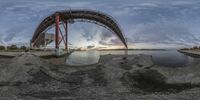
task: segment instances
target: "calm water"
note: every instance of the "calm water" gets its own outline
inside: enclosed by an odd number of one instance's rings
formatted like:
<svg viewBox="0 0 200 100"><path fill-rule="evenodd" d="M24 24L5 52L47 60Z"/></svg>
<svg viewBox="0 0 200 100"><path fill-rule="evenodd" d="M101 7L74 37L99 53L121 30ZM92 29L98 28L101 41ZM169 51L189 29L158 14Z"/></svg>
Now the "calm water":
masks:
<svg viewBox="0 0 200 100"><path fill-rule="evenodd" d="M183 66L195 64L195 63L200 61L199 58L194 58L190 57L178 52L175 50L157 51L147 51L143 50L139 51L140 50L137 50L133 51L128 51L128 53L129 55L134 54L145 54L152 55L153 57L153 61L158 65L170 67L183 67ZM114 54L118 55L125 54L125 52L123 51L76 51L70 55L67 60L67 64L75 65L79 65L90 64L97 63L99 59L100 55L110 54Z"/></svg>

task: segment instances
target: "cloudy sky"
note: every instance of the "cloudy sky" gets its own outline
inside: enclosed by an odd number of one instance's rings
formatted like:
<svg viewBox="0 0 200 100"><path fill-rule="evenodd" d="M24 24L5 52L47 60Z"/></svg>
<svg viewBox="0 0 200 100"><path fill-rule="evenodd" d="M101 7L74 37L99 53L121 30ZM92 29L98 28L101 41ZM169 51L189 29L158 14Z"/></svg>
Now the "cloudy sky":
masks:
<svg viewBox="0 0 200 100"><path fill-rule="evenodd" d="M9 44L28 43L30 40L37 26L42 20L42 19L58 10L73 9L91 9L101 11L106 13L112 16L117 20L121 27L128 41L129 48L178 48L192 46L196 45L200 45L200 0L0 0L0 44L4 43ZM103 27L94 24L77 22L69 25L69 42L75 47L113 47L111 46L118 47L122 45L116 36Z"/></svg>

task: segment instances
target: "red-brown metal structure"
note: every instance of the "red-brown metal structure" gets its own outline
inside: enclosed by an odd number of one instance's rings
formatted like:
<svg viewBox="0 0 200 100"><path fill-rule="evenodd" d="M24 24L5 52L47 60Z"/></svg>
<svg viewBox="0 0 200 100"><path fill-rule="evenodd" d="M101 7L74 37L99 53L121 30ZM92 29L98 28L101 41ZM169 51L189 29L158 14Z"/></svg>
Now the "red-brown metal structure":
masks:
<svg viewBox="0 0 200 100"><path fill-rule="evenodd" d="M56 23L55 28L55 48L57 48L58 49L61 42L63 41L65 45L65 49L68 50L68 47L67 42L68 42L67 40L68 36L67 38L68 34L68 28L67 30L68 27L67 26L68 22L66 22L63 24L62 24L65 30L65 38L61 30L60 25L60 17L59 13L56 13L55 20L56 18L55 23ZM61 34L62 38L61 41L59 38Z"/></svg>
<svg viewBox="0 0 200 100"><path fill-rule="evenodd" d="M55 48L59 49L59 45L61 42L63 40L65 44L65 49L68 49L68 23L76 21L81 21L94 23L102 26L108 29L117 35L122 42L125 46L127 49L127 46L126 41L122 32L119 26L115 20L110 16L104 13L96 11L90 10L66 10L64 11L60 11L53 14L45 18L39 25L35 31L33 36L31 42L33 45L33 47L39 47L41 44L40 40L42 35L43 34L44 34L51 28L55 26ZM65 34L64 36L60 28L60 24L62 24L64 28L65 32ZM59 39L61 34L62 38L62 40Z"/></svg>
<svg viewBox="0 0 200 100"><path fill-rule="evenodd" d="M56 22L55 33L55 48L59 48L59 26L60 18L59 13L56 13L56 17L55 20L56 18L55 24Z"/></svg>
<svg viewBox="0 0 200 100"><path fill-rule="evenodd" d="M66 21L65 25L64 29L65 27L65 33L66 31L65 36L65 41L66 41L65 45L65 49L68 50L68 23Z"/></svg>

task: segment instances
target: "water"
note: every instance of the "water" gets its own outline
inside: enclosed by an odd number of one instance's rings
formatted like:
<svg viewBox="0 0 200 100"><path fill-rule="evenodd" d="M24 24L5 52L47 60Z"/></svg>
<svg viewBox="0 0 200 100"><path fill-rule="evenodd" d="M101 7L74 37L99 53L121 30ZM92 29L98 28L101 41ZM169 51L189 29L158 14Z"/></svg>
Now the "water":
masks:
<svg viewBox="0 0 200 100"><path fill-rule="evenodd" d="M170 50L162 51L163 50L158 51L140 50L131 50L127 52L129 55L134 54L143 54L152 55L154 63L158 65L170 67L181 67L193 64L200 61L199 59L190 57L178 52L179 51L174 50ZM67 64L75 65L79 65L92 64L97 63L99 59L100 55L113 54L120 55L126 53L122 50L117 50L119 51L76 51L69 56L67 60Z"/></svg>

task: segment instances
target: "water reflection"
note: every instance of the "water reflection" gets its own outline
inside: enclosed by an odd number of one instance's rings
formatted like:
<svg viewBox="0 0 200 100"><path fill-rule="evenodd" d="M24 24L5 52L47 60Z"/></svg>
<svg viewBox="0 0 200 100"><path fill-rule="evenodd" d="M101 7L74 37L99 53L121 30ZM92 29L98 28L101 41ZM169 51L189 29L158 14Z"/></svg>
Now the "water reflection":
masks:
<svg viewBox="0 0 200 100"><path fill-rule="evenodd" d="M76 51L74 52L69 56L67 60L67 64L74 65L81 65L90 64L97 63L99 58L99 52L97 51Z"/></svg>
<svg viewBox="0 0 200 100"><path fill-rule="evenodd" d="M200 61L199 59L190 57L178 52L175 50L158 51L154 51L142 50L141 51L137 50L135 51L128 51L129 56L130 55L135 54L145 54L152 55L153 57L153 61L158 65L170 67L183 67L183 66L195 64L195 63ZM97 63L99 59L100 55L113 54L118 55L125 54L125 52L121 50L122 51L118 50L119 51L77 51L73 53L69 56L67 60L67 64L75 65L79 65L90 64Z"/></svg>

